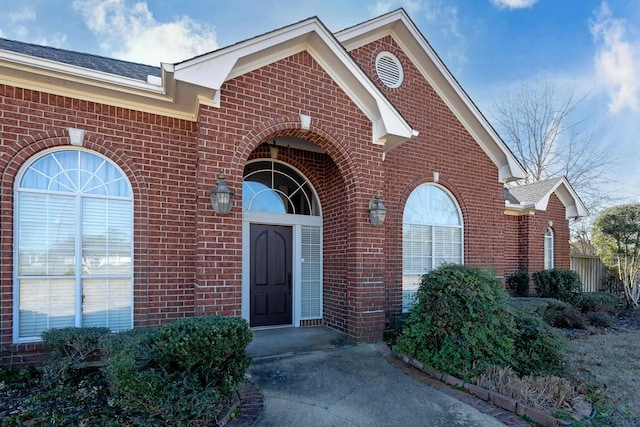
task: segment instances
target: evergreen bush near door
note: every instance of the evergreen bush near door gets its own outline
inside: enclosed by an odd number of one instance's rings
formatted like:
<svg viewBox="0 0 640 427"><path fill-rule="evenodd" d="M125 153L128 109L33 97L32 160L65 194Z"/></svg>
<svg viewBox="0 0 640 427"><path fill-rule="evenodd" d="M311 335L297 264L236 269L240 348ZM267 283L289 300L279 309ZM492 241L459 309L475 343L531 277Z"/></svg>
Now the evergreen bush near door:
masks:
<svg viewBox="0 0 640 427"><path fill-rule="evenodd" d="M153 332L138 345L124 349L109 360L106 370L113 385L114 401L132 415L138 425L165 425L188 426L210 425L230 402L231 395L244 383L246 370L252 360L246 353L246 346L254 338L247 322L241 318L220 317L185 318L164 326Z"/></svg>

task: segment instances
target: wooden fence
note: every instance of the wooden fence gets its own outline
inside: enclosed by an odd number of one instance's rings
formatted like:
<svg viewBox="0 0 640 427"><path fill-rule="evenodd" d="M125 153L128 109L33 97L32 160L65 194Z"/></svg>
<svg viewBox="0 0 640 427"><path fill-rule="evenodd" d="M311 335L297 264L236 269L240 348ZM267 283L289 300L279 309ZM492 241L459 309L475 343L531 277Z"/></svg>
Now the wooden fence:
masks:
<svg viewBox="0 0 640 427"><path fill-rule="evenodd" d="M606 285L605 281L609 271L597 256L579 255L572 255L570 258L570 269L577 272L580 276L583 284L583 292L593 292L606 290Z"/></svg>

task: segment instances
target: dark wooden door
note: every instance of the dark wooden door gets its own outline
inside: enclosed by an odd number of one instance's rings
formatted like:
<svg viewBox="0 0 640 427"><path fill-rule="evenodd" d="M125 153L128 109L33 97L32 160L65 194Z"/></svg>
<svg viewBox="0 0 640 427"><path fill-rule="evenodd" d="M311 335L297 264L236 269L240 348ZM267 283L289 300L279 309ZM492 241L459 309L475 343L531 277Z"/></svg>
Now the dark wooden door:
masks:
<svg viewBox="0 0 640 427"><path fill-rule="evenodd" d="M250 225L250 287L251 299L250 326L258 326L292 324L292 227L255 224Z"/></svg>

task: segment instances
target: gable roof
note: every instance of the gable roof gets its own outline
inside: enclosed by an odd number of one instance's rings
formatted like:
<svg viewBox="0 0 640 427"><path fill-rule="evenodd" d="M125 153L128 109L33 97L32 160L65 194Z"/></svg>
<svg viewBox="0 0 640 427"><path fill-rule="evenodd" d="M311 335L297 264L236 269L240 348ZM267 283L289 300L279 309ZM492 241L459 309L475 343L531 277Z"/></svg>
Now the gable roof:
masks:
<svg viewBox="0 0 640 427"><path fill-rule="evenodd" d="M0 39L0 81L68 96L192 120L196 119L201 104L219 106L222 84L228 80L301 51L307 51L347 94L372 122L373 143L384 145L384 153L389 151L418 134L347 52L388 35L392 36L417 67L425 78L497 167L499 181L508 182L522 178L526 175L518 161L458 83L405 12L400 9L333 34L328 31L319 19L314 17L194 58L174 64L161 64L160 68L75 52Z"/></svg>
<svg viewBox="0 0 640 427"><path fill-rule="evenodd" d="M536 211L546 211L551 194L555 194L565 207L566 212L565 217L568 219L582 217L588 215L588 211L565 176L551 178L546 180L526 184L522 184L504 188L505 202L505 214L514 215L532 214Z"/></svg>
<svg viewBox="0 0 640 427"><path fill-rule="evenodd" d="M418 134L320 21L314 17L224 48L175 64L162 64L159 68L70 51L5 40L0 46L0 81L33 89L119 106L191 120L195 120L201 104L219 106L221 86L225 81L302 51L307 51L337 83L371 121L373 143L383 145L385 153Z"/></svg>
<svg viewBox="0 0 640 427"><path fill-rule="evenodd" d="M337 39L350 51L384 37L391 36L402 49L449 108L498 168L498 177L501 182L508 182L524 178L526 174L520 163L504 142L482 114L447 68L403 9L397 10L336 33Z"/></svg>
<svg viewBox="0 0 640 427"><path fill-rule="evenodd" d="M364 72L333 35L316 16L285 27L176 64L163 64L163 72L177 81L184 82L213 90L212 106L219 105L222 86L224 82L300 52L305 51L309 53L372 122L373 143L384 145L384 152L388 152L403 142L418 134Z"/></svg>

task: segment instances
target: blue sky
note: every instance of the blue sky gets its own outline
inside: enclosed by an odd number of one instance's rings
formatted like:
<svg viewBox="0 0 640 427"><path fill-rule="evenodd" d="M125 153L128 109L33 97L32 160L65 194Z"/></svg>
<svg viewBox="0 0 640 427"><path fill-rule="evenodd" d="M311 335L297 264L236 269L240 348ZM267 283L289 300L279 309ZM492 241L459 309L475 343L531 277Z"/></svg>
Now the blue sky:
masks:
<svg viewBox="0 0 640 427"><path fill-rule="evenodd" d="M492 112L496 101L506 88L545 77L573 86L579 92L589 92L588 101L582 104L582 114L599 127L602 141L621 162L609 172L609 178L618 182L610 188L628 201L640 201L640 8L640 2L616 0L299 0L224 0L0 0L0 37L157 65L161 62L175 62L267 32L312 16L318 16L331 31L338 31L402 6L483 113L492 121Z"/></svg>

